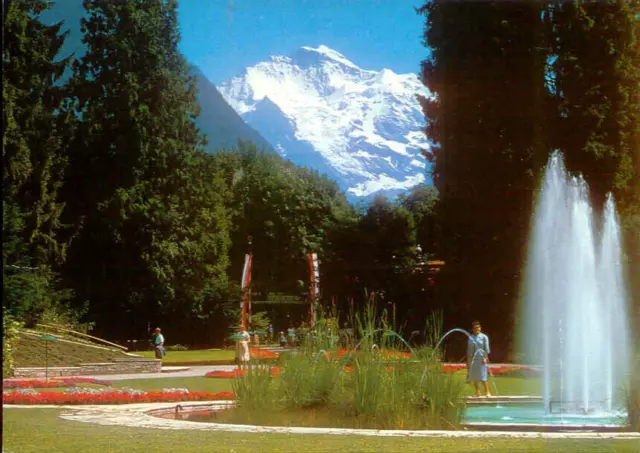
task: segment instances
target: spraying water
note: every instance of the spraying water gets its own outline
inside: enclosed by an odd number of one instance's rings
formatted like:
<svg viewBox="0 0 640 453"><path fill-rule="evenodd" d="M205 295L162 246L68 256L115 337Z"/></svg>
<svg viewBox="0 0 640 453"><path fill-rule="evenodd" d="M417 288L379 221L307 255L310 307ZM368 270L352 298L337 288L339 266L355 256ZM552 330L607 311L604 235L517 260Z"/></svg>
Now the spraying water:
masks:
<svg viewBox="0 0 640 453"><path fill-rule="evenodd" d="M629 332L625 313L626 298L621 261L620 229L613 198L609 195L603 210L602 219L595 219L589 198L587 185L581 176L571 177L566 173L561 154L557 152L551 155L546 171L541 194L537 202L530 241L525 291L526 322L526 348L531 358L543 362L543 397L547 411L576 412L610 411L623 400L617 398L626 382L629 360Z"/></svg>

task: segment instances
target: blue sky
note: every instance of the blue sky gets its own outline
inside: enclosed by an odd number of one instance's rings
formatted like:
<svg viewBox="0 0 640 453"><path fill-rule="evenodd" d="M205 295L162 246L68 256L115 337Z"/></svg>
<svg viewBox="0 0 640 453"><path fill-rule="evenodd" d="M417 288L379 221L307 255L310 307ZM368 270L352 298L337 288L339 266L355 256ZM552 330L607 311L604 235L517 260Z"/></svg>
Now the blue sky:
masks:
<svg viewBox="0 0 640 453"><path fill-rule="evenodd" d="M421 45L424 20L413 9L424 2L416 0L181 0L179 10L180 25L182 37L181 50L190 62L198 66L209 79L216 84L241 73L243 69L265 59L270 55L287 55L304 45L315 47L323 44L340 52L362 68L378 70L388 68L398 73L419 72L419 64L429 52Z"/></svg>

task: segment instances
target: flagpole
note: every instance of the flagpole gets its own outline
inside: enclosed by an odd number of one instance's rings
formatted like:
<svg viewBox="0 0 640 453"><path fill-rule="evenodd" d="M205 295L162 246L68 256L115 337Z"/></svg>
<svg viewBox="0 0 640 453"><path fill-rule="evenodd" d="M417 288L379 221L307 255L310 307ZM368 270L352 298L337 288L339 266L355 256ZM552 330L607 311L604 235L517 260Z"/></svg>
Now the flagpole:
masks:
<svg viewBox="0 0 640 453"><path fill-rule="evenodd" d="M247 309L249 309L249 323L251 320L251 316L250 312L251 308L251 291L250 286L251 278L252 256L252 237L248 236L248 252L245 256L245 260L241 283L242 294L241 311L241 323L244 329L248 331L247 316Z"/></svg>
<svg viewBox="0 0 640 453"><path fill-rule="evenodd" d="M249 324L252 321L251 286L252 260L252 236L249 236L248 239L249 266L249 274L247 288L248 293L247 293L249 317Z"/></svg>

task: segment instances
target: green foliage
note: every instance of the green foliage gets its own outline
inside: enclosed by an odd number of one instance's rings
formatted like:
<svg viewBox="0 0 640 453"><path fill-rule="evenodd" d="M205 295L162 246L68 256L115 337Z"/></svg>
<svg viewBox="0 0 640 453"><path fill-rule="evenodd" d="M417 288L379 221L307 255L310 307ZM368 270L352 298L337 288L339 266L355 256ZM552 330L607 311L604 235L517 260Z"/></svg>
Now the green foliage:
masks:
<svg viewBox="0 0 640 453"><path fill-rule="evenodd" d="M277 382L277 391L282 397L276 399L280 408L307 408L327 405L334 392L335 385L340 376L340 366L335 362L329 361L319 352L315 354L298 354L290 356L282 365L282 370L280 374L280 378Z"/></svg>
<svg viewBox="0 0 640 453"><path fill-rule="evenodd" d="M206 319L217 307L227 289L227 276L230 216L224 205L228 190L213 158L203 152L204 141L194 123L200 109L196 101L195 83L178 48L177 2L156 0L151 2L85 1L86 19L81 20L87 54L75 62L73 83L80 121L72 149L65 193L67 221L76 226L77 234L71 244L66 272L80 300L90 300L92 312L102 324L116 326L123 312L142 321L137 329L142 330L146 319L168 315L174 329L195 332L184 328L197 320Z"/></svg>
<svg viewBox="0 0 640 453"><path fill-rule="evenodd" d="M240 402L239 409L247 418L258 408L261 412L274 413L301 409L324 412L340 418L351 418L356 423L370 424L385 429L454 427L459 422L463 404L464 380L459 376L442 372L436 355L423 351L409 358L396 359L389 352L407 351L406 343L391 329L385 313L378 317L373 300L364 312L352 315L358 328L359 350L339 359L330 354L331 349L321 341L332 334L332 325L320 322L316 326L317 343L308 342L296 353L281 358L281 372L273 379L264 367L250 368L247 377L238 379L234 385Z"/></svg>
<svg viewBox="0 0 640 453"><path fill-rule="evenodd" d="M437 237L439 229L437 213L438 193L434 186L420 185L413 188L408 195L399 197L399 203L404 207L413 215L415 226L416 243L421 245L423 252L423 257L429 257L434 255L437 250Z"/></svg>
<svg viewBox="0 0 640 453"><path fill-rule="evenodd" d="M245 369L247 371L246 376L236 378L232 383L233 392L235 393L238 406L250 412L259 411L263 411L273 407L273 387L272 383L273 379L270 370L270 366L258 363L250 362Z"/></svg>
<svg viewBox="0 0 640 453"><path fill-rule="evenodd" d="M271 321L270 321L266 312L262 311L263 312L252 313L251 320L249 327L250 331L255 331L266 332Z"/></svg>
<svg viewBox="0 0 640 453"><path fill-rule="evenodd" d="M11 314L5 311L2 316L3 328L3 378L12 376L14 368L14 358L16 350L16 344L18 340L18 334L19 330L22 326L22 323L18 322Z"/></svg>
<svg viewBox="0 0 640 453"><path fill-rule="evenodd" d="M297 280L308 281L306 258L308 252L323 253L327 246L326 236L350 210L347 201L335 183L308 169L296 167L276 154L259 151L253 144L240 142L234 151L220 151L216 156L217 163L224 173L227 184L232 190L227 205L233 215L232 247L231 251L232 275L241 275L244 258L247 248L247 238L251 235L254 259L252 280L260 284L253 290L264 292L298 292Z"/></svg>
<svg viewBox="0 0 640 453"><path fill-rule="evenodd" d="M554 79L555 103L555 116L551 123L554 136L554 146L564 151L568 169L582 172L597 197L602 199L608 191L613 191L617 200L624 204L632 194L633 181L637 176L638 150L640 129L637 122L640 112L638 80L640 76L639 18L640 2L576 2L560 3L549 6L554 38L552 51L557 57L551 68L556 75Z"/></svg>
<svg viewBox="0 0 640 453"><path fill-rule="evenodd" d="M42 0L21 0L7 3L4 26L3 65L3 204L9 203L13 214L20 218L21 228L13 230L11 236L3 236L3 245L19 237L23 244L24 253L34 265L58 263L64 259L65 247L58 235L61 228L60 217L63 206L58 196L66 163L66 147L73 130L73 118L65 107L66 87L56 85L69 63L68 59L55 61L67 35L60 33L61 23L49 26L39 22L39 15L50 7L50 3ZM14 256L4 260L10 263L19 258Z"/></svg>

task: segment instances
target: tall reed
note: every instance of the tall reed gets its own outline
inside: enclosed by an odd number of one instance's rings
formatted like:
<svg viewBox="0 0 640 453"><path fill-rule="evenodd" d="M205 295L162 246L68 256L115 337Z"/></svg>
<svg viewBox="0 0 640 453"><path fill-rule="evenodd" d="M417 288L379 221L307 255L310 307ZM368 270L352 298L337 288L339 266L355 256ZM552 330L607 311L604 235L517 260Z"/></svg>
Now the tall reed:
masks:
<svg viewBox="0 0 640 453"><path fill-rule="evenodd" d="M243 410L272 410L303 409L324 410L330 413L365 421L367 426L390 429L409 428L450 428L458 424L463 405L464 380L455 374L443 373L438 354L433 354L433 347L441 331L441 316L437 313L429 319L426 326L428 344L409 355L403 354L411 350L395 329L395 319L384 310L379 316L373 296L361 313L351 313L350 317L356 332L357 351L354 347L338 360L336 352L338 317L334 309L326 316L322 315L299 349L282 360L280 374L273 379L264 365L251 365L247 376L234 382L234 389L238 395L238 405Z"/></svg>

